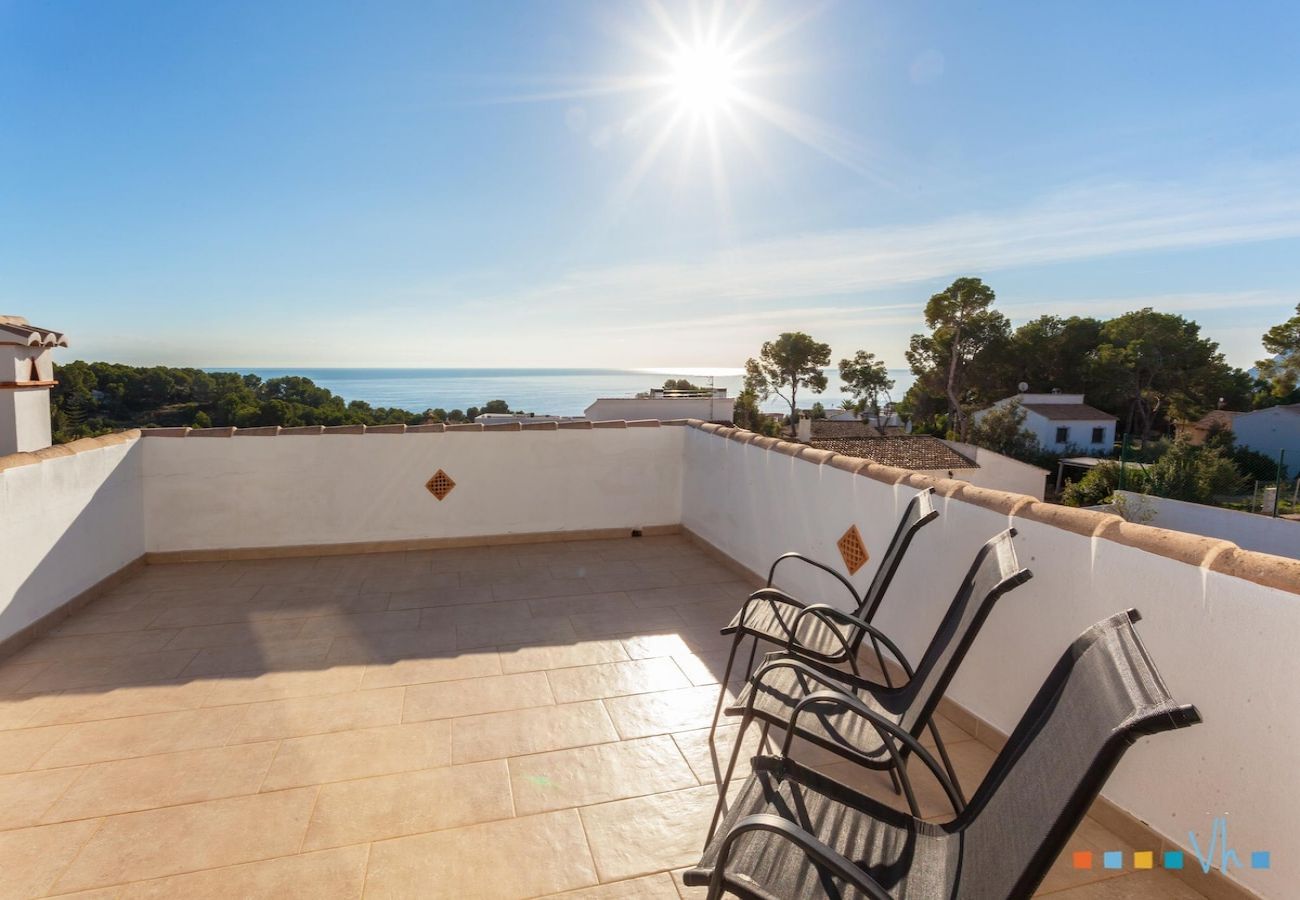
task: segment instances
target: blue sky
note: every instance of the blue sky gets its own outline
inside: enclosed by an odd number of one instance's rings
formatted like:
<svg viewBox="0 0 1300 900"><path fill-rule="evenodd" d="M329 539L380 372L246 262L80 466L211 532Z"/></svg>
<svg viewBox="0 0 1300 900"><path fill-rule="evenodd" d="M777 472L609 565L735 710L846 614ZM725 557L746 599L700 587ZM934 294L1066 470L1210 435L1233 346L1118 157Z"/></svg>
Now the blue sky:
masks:
<svg viewBox="0 0 1300 900"><path fill-rule="evenodd" d="M1300 303L1300 21L1295 4L953 4L850 2L824 4L416 3L0 3L0 310L69 332L72 358L201 365L736 367L779 331L802 329L831 344L837 358L865 347L898 368L927 296L961 274L983 276L1015 323L1046 312L1107 316L1145 305L1194 317L1238 366L1260 357L1259 335Z"/></svg>

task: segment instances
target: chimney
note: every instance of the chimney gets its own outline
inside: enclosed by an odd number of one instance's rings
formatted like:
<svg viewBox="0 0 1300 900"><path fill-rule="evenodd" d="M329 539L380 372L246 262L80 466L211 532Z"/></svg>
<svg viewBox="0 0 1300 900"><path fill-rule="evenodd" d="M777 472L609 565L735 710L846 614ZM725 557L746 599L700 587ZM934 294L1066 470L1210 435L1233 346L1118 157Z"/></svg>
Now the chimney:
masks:
<svg viewBox="0 0 1300 900"><path fill-rule="evenodd" d="M54 386L52 350L56 347L67 347L67 342L63 334L30 325L23 317L0 315L0 455L43 449L51 445L50 388Z"/></svg>
<svg viewBox="0 0 1300 900"><path fill-rule="evenodd" d="M811 441L812 437L812 420L810 416L800 416L796 425L796 433L798 441L806 443Z"/></svg>

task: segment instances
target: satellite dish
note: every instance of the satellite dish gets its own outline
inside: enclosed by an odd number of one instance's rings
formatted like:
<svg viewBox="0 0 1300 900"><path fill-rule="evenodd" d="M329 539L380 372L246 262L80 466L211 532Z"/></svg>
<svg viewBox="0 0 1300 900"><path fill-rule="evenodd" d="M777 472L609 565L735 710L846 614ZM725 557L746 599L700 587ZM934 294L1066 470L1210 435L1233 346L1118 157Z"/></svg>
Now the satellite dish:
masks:
<svg viewBox="0 0 1300 900"><path fill-rule="evenodd" d="M1029 390L1029 385L1025 382L1021 381L1018 385L1018 389L1020 393L1025 393Z"/></svg>

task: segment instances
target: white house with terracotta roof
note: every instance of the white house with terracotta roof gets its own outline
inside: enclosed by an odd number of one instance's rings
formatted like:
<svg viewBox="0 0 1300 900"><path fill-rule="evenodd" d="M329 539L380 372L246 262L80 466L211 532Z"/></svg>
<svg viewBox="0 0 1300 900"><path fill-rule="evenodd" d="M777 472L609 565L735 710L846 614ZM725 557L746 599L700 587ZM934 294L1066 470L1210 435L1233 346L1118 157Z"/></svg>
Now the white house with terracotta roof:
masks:
<svg viewBox="0 0 1300 900"><path fill-rule="evenodd" d="M1108 453L1114 446L1116 417L1086 404L1083 394L1043 393L1023 393L997 401L988 409L977 412L974 420L978 422L993 409L1003 408L1018 400L1026 414L1023 427L1035 434L1041 447L1050 452L1063 452L1072 448L1093 453Z"/></svg>

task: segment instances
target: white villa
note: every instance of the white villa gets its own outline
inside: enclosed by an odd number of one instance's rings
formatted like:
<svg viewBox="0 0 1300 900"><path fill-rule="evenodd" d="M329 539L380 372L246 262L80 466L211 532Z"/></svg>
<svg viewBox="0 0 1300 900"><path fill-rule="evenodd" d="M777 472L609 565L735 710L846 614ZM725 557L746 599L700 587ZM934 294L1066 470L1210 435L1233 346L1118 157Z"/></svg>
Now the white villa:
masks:
<svg viewBox="0 0 1300 900"><path fill-rule="evenodd" d="M1085 404L1083 394L1045 393L1021 393L998 401L988 409L975 413L975 421L980 421L990 410L1001 408L1018 401L1026 412L1024 427L1034 433L1041 447L1051 452L1064 452L1071 449L1092 453L1109 453L1114 446L1116 417Z"/></svg>

